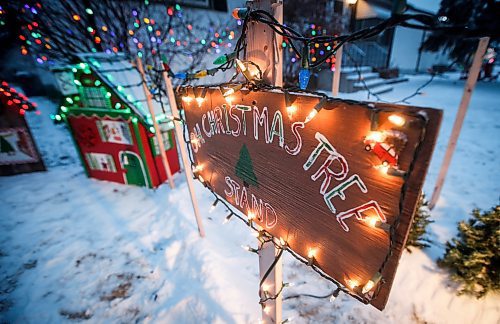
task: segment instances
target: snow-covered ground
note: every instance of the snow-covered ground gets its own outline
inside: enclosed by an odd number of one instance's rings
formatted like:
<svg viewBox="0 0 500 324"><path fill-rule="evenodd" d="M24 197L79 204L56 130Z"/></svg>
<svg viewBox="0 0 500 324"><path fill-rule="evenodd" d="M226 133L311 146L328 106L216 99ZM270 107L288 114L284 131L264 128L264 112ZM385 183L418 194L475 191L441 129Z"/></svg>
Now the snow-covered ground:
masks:
<svg viewBox="0 0 500 324"><path fill-rule="evenodd" d="M226 214L221 206L209 214L210 193L198 184L196 192L204 215L207 237L199 239L183 175L176 175L177 188L171 191L166 184L156 191L147 189L92 180L85 176L69 136L62 126L53 126L48 116L55 110L55 105L43 98L34 98L44 114L28 116L33 132L48 168L47 172L0 178L0 322L29 323L53 323L85 320L101 323L134 322L159 323L255 323L259 320L257 255L241 250L241 244L255 245L255 239L244 225L237 221L221 224ZM440 201L432 213L435 223L430 225L431 237L435 242L430 249L403 254L387 308L382 312L342 295L334 303L305 297L284 300L284 317L293 317L296 323L500 323L500 296L491 294L481 300L455 294L455 285L448 280L447 274L436 266L435 261L444 252L444 242L456 233L456 222L466 218L473 207L488 209L499 202L500 186L500 166L497 155L500 150L500 83L479 83L474 95ZM414 105L442 108L445 113L442 128L425 187L427 195L431 194L463 88L463 81L456 81L456 75L436 80L410 101ZM284 261L285 280L296 284L284 292L285 298L298 293L327 294L333 287L287 255ZM396 85L394 91L383 96L385 100L398 100L411 93L429 77L416 75L407 83ZM345 98L366 99L366 93L345 94Z"/></svg>

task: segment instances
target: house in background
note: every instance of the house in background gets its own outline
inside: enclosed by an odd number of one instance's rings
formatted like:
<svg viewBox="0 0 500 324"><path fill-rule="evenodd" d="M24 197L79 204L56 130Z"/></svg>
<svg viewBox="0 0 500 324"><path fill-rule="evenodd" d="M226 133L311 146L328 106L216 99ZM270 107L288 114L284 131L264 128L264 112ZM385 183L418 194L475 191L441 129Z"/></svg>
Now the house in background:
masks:
<svg viewBox="0 0 500 324"><path fill-rule="evenodd" d="M146 96L143 89L141 76L132 64L119 55L95 54L80 55L81 63L70 68L64 67L53 70L61 91L65 97L57 115L53 116L56 122L65 122L72 135L83 165L88 176L97 179L154 188L167 181L167 173L163 165L153 123L146 104ZM153 100L154 112L160 128L167 158L172 174L178 172L180 168L172 121L166 117L170 115L169 106L165 97L161 103Z"/></svg>
<svg viewBox="0 0 500 324"><path fill-rule="evenodd" d="M42 171L46 170L27 123L25 117L26 112L37 111L34 103L30 102L26 96L9 86L7 82L4 81L0 83L0 176L11 175L29 172Z"/></svg>
<svg viewBox="0 0 500 324"><path fill-rule="evenodd" d="M361 66L370 66L378 68L388 68L393 67L398 68L401 73L414 73L427 72L435 65L448 64L449 61L447 55L436 53L424 52L419 49L425 40L428 32L421 30L413 29L399 26L395 28L387 30L381 34L371 39L356 42L350 51L353 56L358 59ZM356 30L373 26L390 17L392 12L394 0L358 0L349 5L351 9L351 19L350 28ZM432 0L425 0L411 1L407 1L407 9L404 13L413 14L426 14L435 15L439 8L440 1Z"/></svg>
<svg viewBox="0 0 500 324"><path fill-rule="evenodd" d="M392 29L388 29L372 38L345 44L343 49L341 79L339 88L340 92L353 92L369 88L371 93L378 94L392 91L394 83L403 82L408 79L400 74L426 73L435 66L448 65L450 61L446 54L426 52L419 50L427 35L425 31L398 26ZM391 17L394 4L402 1L384 0L336 0L336 12L344 14L346 22L346 33L356 31L374 26ZM427 14L434 15L439 10L439 0L409 0L405 13L414 14ZM331 90L332 78L330 71L320 71L318 78L318 87L325 90Z"/></svg>

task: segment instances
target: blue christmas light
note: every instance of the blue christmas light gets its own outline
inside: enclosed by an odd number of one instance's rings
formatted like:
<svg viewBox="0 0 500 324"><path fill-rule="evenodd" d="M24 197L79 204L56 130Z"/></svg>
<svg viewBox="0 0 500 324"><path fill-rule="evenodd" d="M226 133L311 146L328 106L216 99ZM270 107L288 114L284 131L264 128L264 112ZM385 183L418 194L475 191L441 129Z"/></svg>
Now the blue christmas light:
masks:
<svg viewBox="0 0 500 324"><path fill-rule="evenodd" d="M179 72L181 73L176 73L174 76L175 78L185 80L187 77L187 73L185 72Z"/></svg>
<svg viewBox="0 0 500 324"><path fill-rule="evenodd" d="M305 90L307 88L311 74L311 71L307 68L301 68L301 69L299 72L299 85L300 89Z"/></svg>
<svg viewBox="0 0 500 324"><path fill-rule="evenodd" d="M311 74L311 72L309 68L309 49L307 45L305 45L302 51L301 69L299 72L299 85L300 89L305 90L306 90Z"/></svg>

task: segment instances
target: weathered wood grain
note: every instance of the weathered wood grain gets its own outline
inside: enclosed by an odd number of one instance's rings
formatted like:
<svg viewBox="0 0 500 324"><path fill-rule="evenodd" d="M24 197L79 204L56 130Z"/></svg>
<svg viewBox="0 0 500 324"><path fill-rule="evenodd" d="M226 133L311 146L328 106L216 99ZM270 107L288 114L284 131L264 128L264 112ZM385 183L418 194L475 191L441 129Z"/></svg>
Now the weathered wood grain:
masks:
<svg viewBox="0 0 500 324"><path fill-rule="evenodd" d="M301 150L297 155L288 154L283 147L295 148L298 140L292 131L292 123L303 121L320 99L316 96L305 94L291 94L297 110L290 120L286 110L284 94L278 90L253 92L243 90L232 96L231 103L233 107L240 104L251 106L252 111L246 112L246 132L234 137L231 132L237 130L237 121L228 114L226 123L223 105L229 106L218 88L210 88L200 108L194 99L191 103L182 102L189 131L194 134L197 123L201 130L201 144L194 155L196 163L203 166L201 174L215 192L245 214L258 211L252 207L252 196L273 207L278 219L274 226L264 219L256 219L257 223L273 236L285 239L292 250L306 258L310 248L316 251L314 263L330 276L346 286L354 279L360 286L352 291L370 301L377 309L383 309L387 301L399 259L403 250L418 197L422 187L437 135L442 115L440 110L388 104L371 104L349 101L333 101L327 103L314 119L298 129L303 143ZM332 213L319 190L325 177L321 175L315 182L311 177L327 159L328 155L324 150L306 171L304 165L319 143L316 133L321 133L347 162L349 171L342 180L333 179L327 188L327 192L357 174L366 187L365 194L356 183L344 189L345 200L338 196L331 199L336 211ZM364 138L370 131L373 108L381 110L378 114L378 130L397 130L407 135L407 143L399 154L399 169L409 172L406 178L388 175L376 168L382 161L374 154L365 150ZM395 232L392 251L382 272L383 281L365 296L360 290L379 270L389 252L390 240L389 232L379 228L370 227L366 222L352 217L344 220L350 231L345 232L335 215L371 201L377 201L389 224L395 224L401 205L402 210ZM242 194L244 183L236 174L236 168L243 145L247 146L258 185L250 184L246 187L249 205L239 206L236 202L235 195L225 178L229 177L239 185L238 194ZM274 136L272 143L265 143L263 126L258 127L258 141L254 136L253 110L262 111L265 106L269 112L268 123L271 130L276 111L280 111L283 117L284 145L280 147L278 136ZM212 135L202 129L210 130L207 115L220 107L219 134ZM405 117L407 127L395 127L387 118L394 113ZM330 168L334 173L341 173L341 164L335 159ZM242 124L243 111L232 108ZM373 216L375 210L369 210L362 215ZM429 119L426 124L418 114L423 114ZM189 94L202 92L198 90Z"/></svg>

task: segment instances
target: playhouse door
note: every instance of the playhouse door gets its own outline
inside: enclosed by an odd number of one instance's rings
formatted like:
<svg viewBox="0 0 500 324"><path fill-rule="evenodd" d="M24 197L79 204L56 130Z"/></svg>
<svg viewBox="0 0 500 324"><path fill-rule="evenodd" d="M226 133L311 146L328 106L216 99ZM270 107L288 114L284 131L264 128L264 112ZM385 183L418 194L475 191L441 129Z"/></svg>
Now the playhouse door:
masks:
<svg viewBox="0 0 500 324"><path fill-rule="evenodd" d="M125 172L126 183L129 184L141 186L146 186L146 178L145 171L143 166L142 161L136 153L132 152L125 151L120 153L120 157L122 166L126 173Z"/></svg>

